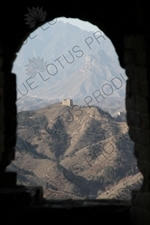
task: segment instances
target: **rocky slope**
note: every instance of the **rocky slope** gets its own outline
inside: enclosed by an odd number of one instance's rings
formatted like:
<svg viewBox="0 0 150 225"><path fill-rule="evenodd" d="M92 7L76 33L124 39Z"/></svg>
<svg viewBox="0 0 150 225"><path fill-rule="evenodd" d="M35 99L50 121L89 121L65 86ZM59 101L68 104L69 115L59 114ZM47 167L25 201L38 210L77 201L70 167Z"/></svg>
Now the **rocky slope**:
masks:
<svg viewBox="0 0 150 225"><path fill-rule="evenodd" d="M45 198L71 198L75 199L92 198L106 198L111 196L105 193L109 190L114 197L114 190L117 197L119 187L126 190L127 186L123 184L123 180L130 183L135 175L140 174L137 168L135 158L133 155L133 142L129 139L127 124L124 122L116 122L114 118L108 113L97 107L80 107L76 105L71 107L62 105L58 103L37 110L20 112L18 114L18 125L16 151L16 158L7 169L17 171L18 175L18 183L34 186L38 185L43 186ZM131 198L128 192L127 198ZM135 178L134 183L138 182Z"/></svg>

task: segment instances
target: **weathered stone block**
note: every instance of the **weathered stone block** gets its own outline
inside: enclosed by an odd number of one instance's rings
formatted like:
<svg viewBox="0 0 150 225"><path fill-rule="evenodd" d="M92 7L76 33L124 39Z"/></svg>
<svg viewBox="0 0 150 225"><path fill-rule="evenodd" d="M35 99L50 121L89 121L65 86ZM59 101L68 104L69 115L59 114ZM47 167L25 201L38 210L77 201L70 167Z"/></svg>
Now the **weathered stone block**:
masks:
<svg viewBox="0 0 150 225"><path fill-rule="evenodd" d="M137 193L136 194L136 195L133 199L132 204L133 202L133 206L139 206L139 208L144 209L147 211L149 210L150 206L150 195L149 193L139 192Z"/></svg>
<svg viewBox="0 0 150 225"><path fill-rule="evenodd" d="M147 81L148 79L147 68L145 67L137 66L136 65L134 69L135 77L133 77L139 81L140 80L141 82L141 78L142 76L142 81Z"/></svg>
<svg viewBox="0 0 150 225"><path fill-rule="evenodd" d="M127 64L131 64L135 62L135 51L131 49L132 50L125 50L124 53L124 63Z"/></svg>
<svg viewBox="0 0 150 225"><path fill-rule="evenodd" d="M3 97L3 90L4 89L0 88L0 116L4 116L4 103L3 100L4 102Z"/></svg>
<svg viewBox="0 0 150 225"><path fill-rule="evenodd" d="M0 130L0 146L3 147L4 145L4 131Z"/></svg>
<svg viewBox="0 0 150 225"><path fill-rule="evenodd" d="M150 131L150 115L145 114L141 114L142 120L142 127L141 125L142 130L146 130L149 129Z"/></svg>
<svg viewBox="0 0 150 225"><path fill-rule="evenodd" d="M131 94L137 96L141 96L141 88L140 81L137 79L129 81L131 82Z"/></svg>
<svg viewBox="0 0 150 225"><path fill-rule="evenodd" d="M146 192L149 193L150 191L150 174L149 173L145 173L147 174L144 174L144 181L140 191L142 192Z"/></svg>
<svg viewBox="0 0 150 225"><path fill-rule="evenodd" d="M131 111L135 112L136 111L135 98L136 97L126 97L125 102L127 111L127 115L129 111ZM128 122L128 121L127 120L127 122Z"/></svg>
<svg viewBox="0 0 150 225"><path fill-rule="evenodd" d="M131 81L129 78L126 82L126 97L131 97L132 92Z"/></svg>
<svg viewBox="0 0 150 225"><path fill-rule="evenodd" d="M124 36L124 45L125 49L132 49L133 47L134 39L134 35L127 35L129 36Z"/></svg>
<svg viewBox="0 0 150 225"><path fill-rule="evenodd" d="M2 130L0 130L0 160L1 162L3 151L4 153L4 134Z"/></svg>
<svg viewBox="0 0 150 225"><path fill-rule="evenodd" d="M139 48L146 48L146 43L145 36L142 34L137 34L135 37L134 43L133 44L134 48L138 49Z"/></svg>
<svg viewBox="0 0 150 225"><path fill-rule="evenodd" d="M0 104L0 116L4 116L4 108L2 104L2 101Z"/></svg>
<svg viewBox="0 0 150 225"><path fill-rule="evenodd" d="M132 95L134 96L130 97L126 97L126 104L127 110L136 112L140 112L146 114L148 113L148 106L149 108L148 99L146 98Z"/></svg>
<svg viewBox="0 0 150 225"><path fill-rule="evenodd" d="M134 149L134 153L136 157L137 158L143 161L145 161L150 162L150 146L144 146L140 144L136 143L135 142Z"/></svg>
<svg viewBox="0 0 150 225"><path fill-rule="evenodd" d="M143 97L137 97L136 100L136 111L139 112L147 114L149 110L148 107L149 109L148 99Z"/></svg>
<svg viewBox="0 0 150 225"><path fill-rule="evenodd" d="M140 45L142 48L146 48L145 38L144 35L140 34L136 34L138 35L128 35L124 36L124 45L125 49L134 49L132 48L136 49L134 48L138 49Z"/></svg>
<svg viewBox="0 0 150 225"><path fill-rule="evenodd" d="M135 65L133 64L127 64L125 67L126 73L129 78L133 79L135 75Z"/></svg>
<svg viewBox="0 0 150 225"><path fill-rule="evenodd" d="M135 225L133 224L140 225L149 225L150 223L150 213L144 210L140 207L136 206L133 206L130 211L131 212L132 224Z"/></svg>
<svg viewBox="0 0 150 225"><path fill-rule="evenodd" d="M128 125L130 126L134 126L140 128L142 125L142 121L141 114L137 112L128 112L127 115Z"/></svg>
<svg viewBox="0 0 150 225"><path fill-rule="evenodd" d="M0 69L1 71L3 64L3 60L1 56L0 58Z"/></svg>
<svg viewBox="0 0 150 225"><path fill-rule="evenodd" d="M4 74L1 70L0 72L0 86L3 86L4 84Z"/></svg>
<svg viewBox="0 0 150 225"><path fill-rule="evenodd" d="M143 97L147 97L147 99L149 95L148 82L146 81L142 82L141 83L141 96Z"/></svg>
<svg viewBox="0 0 150 225"><path fill-rule="evenodd" d="M129 130L129 135L132 140L137 143L142 144L145 146L146 146L150 145L150 130L142 130L138 128L132 127L130 125Z"/></svg>
<svg viewBox="0 0 150 225"><path fill-rule="evenodd" d="M3 116L0 116L0 131L3 131L5 129L4 126L4 120Z"/></svg>
<svg viewBox="0 0 150 225"><path fill-rule="evenodd" d="M134 127L141 128L142 130L146 130L150 129L150 116L143 113L144 114L137 112L130 111L127 113L127 117L128 125Z"/></svg>
<svg viewBox="0 0 150 225"><path fill-rule="evenodd" d="M137 65L145 66L147 62L146 51L147 50L139 48L137 52L136 50L135 59L136 66Z"/></svg>
<svg viewBox="0 0 150 225"><path fill-rule="evenodd" d="M144 177L144 182L147 186L148 184L148 189L150 192L150 183L146 183L148 182L148 179L150 179L150 163L146 161L142 161L140 158L138 161L137 159L137 164L139 169L143 175ZM145 188L144 189L145 191Z"/></svg>

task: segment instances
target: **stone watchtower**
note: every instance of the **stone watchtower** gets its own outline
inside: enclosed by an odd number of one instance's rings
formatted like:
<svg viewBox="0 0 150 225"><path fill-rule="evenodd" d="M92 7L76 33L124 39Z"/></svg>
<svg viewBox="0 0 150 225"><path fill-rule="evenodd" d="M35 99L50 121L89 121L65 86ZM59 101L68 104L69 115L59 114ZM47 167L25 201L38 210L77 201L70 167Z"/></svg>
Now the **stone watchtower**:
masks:
<svg viewBox="0 0 150 225"><path fill-rule="evenodd" d="M73 100L71 99L63 99L62 101L62 105L71 106L73 106Z"/></svg>
<svg viewBox="0 0 150 225"><path fill-rule="evenodd" d="M116 122L126 122L126 113L124 112L118 112L118 114L116 118Z"/></svg>

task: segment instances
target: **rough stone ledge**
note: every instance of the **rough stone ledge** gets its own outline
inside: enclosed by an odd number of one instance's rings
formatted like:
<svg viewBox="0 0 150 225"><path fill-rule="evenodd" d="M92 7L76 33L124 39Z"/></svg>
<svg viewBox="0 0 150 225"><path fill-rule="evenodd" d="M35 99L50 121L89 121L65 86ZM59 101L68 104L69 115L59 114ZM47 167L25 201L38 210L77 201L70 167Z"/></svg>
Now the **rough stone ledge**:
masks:
<svg viewBox="0 0 150 225"><path fill-rule="evenodd" d="M132 207L130 211L132 220L134 224L135 223L137 225L144 225L142 224L146 225L149 225L150 223L150 211L143 210L142 208L135 206L137 207L133 206L135 207Z"/></svg>
<svg viewBox="0 0 150 225"><path fill-rule="evenodd" d="M150 164L150 146L148 146L144 147L143 145L136 143L135 142L134 150L134 154L136 157L137 158L144 162L148 163L149 162Z"/></svg>
<svg viewBox="0 0 150 225"><path fill-rule="evenodd" d="M99 200L74 200L70 199L66 200L50 200L42 199L39 202L35 201L36 197L34 196L27 197L28 192L22 194L24 197L26 194L26 198L18 198L14 199L14 192L16 196L18 192L24 192L26 187L21 186L17 188L9 190L3 190L3 199L5 203L1 202L3 205L1 212L2 219L4 220L6 224L17 225L24 224L22 225L33 224L50 224L51 220L53 224L60 224L61 220L61 224L84 225L82 224L91 225L102 224L113 225L111 224L120 225L128 225L135 224L131 223L130 214L131 202L129 201L109 200L105 199ZM24 204L28 199L31 204Z"/></svg>
<svg viewBox="0 0 150 225"><path fill-rule="evenodd" d="M143 174L145 180L146 175L148 178L150 175L150 162L138 159L137 158L137 163L138 167L142 174Z"/></svg>
<svg viewBox="0 0 150 225"><path fill-rule="evenodd" d="M150 214L150 193L146 192L138 192L132 199L132 205L134 208L138 208L140 210L144 211L148 213L149 212Z"/></svg>
<svg viewBox="0 0 150 225"><path fill-rule="evenodd" d="M142 130L134 127L130 127L129 130L129 135L133 142L135 142L139 144L142 144L144 146L149 146L150 144L150 137L149 139L150 135L150 130Z"/></svg>

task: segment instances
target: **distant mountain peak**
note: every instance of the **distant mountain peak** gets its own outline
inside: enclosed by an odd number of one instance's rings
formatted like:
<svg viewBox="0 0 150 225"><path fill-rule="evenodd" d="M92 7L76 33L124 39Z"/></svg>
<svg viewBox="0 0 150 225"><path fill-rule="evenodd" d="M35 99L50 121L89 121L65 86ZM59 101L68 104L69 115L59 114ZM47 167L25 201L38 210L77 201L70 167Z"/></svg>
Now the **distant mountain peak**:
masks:
<svg viewBox="0 0 150 225"><path fill-rule="evenodd" d="M17 104L22 110L25 105L23 99L26 95L23 93L29 93L29 95L34 95L43 99L49 100L50 102L54 102L60 100L60 98L66 98L70 96L74 99L80 99L80 102L86 104L84 99L91 95L92 103L97 101L93 96L94 91L101 91L102 85L110 84L112 79L119 76L120 73L125 73L118 63L114 62L114 55L117 54L113 50L112 44L108 40L104 40L102 37L98 38L99 32L96 36L92 35L96 32L90 32L81 30L80 28L69 23L70 22L65 23L62 21L57 21L57 23L52 26L43 33L43 29L39 30L39 37L35 38L35 40L28 40L27 44L23 46L21 53L17 58L20 56L19 61L13 72L17 74L17 81L18 99ZM113 85L113 93L116 98L123 97L123 88L125 94L125 84L120 89L116 90ZM28 78L32 77L33 80L27 81L27 77L26 72L28 72ZM113 96L109 96L105 91L104 97L109 98ZM27 71L21 69L28 65ZM47 101L43 100L43 104L47 105ZM31 59L33 65L27 61ZM36 108L38 106L36 100L35 102ZM37 57L35 57L35 48L36 52ZM124 82L122 78L122 84ZM33 46L33 41L34 43L34 49ZM40 59L40 61L35 59ZM31 107L33 107L32 103ZM39 107L41 107L40 103Z"/></svg>

